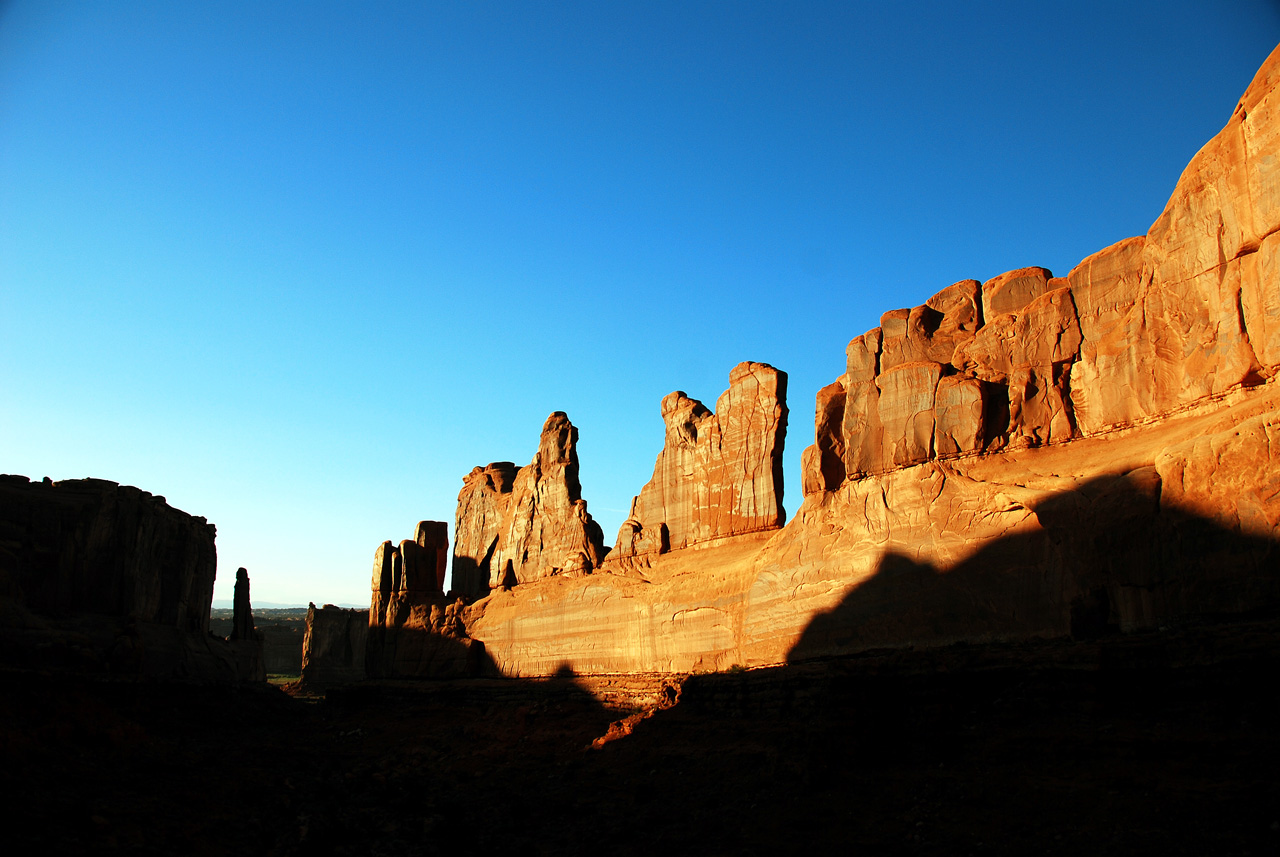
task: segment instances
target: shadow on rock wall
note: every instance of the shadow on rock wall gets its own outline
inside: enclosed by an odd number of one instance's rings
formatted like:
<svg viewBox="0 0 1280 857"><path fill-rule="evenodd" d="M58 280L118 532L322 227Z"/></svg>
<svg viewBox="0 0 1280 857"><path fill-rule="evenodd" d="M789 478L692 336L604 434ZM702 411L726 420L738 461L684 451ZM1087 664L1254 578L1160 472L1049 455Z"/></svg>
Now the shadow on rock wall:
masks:
<svg viewBox="0 0 1280 857"><path fill-rule="evenodd" d="M943 569L892 550L885 553L874 576L850 590L835 609L816 615L787 658L791 662L882 647L1068 636L1085 640L1110 633L1146 630L1240 617L1274 615L1280 605L1280 553L1273 539L1249 536L1203 517L1160 505L1160 479L1154 468L1146 467L1119 476L1101 477L1042 501L1033 508L1041 527L988 543L957 565Z"/></svg>
<svg viewBox="0 0 1280 857"><path fill-rule="evenodd" d="M393 628L370 628L365 665L367 675L371 678L422 678L441 679L499 677L503 674L487 652L482 641L460 636L451 636L424 626L407 625Z"/></svg>

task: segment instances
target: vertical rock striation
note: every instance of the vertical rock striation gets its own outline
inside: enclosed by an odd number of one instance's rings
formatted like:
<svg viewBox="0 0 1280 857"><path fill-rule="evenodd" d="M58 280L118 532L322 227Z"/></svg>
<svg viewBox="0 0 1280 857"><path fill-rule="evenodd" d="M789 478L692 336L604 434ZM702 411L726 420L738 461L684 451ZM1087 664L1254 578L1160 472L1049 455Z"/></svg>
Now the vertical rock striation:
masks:
<svg viewBox="0 0 1280 857"><path fill-rule="evenodd" d="M661 412L665 427L664 447L655 464L654 475L633 500L629 516L622 526L611 558L621 561L654 555L727 536L751 533L781 527L784 521L782 459L787 418L785 373L763 363L743 362L730 371L730 387L718 399L714 413L678 390L662 398Z"/></svg>
<svg viewBox="0 0 1280 857"><path fill-rule="evenodd" d="M468 638L461 618L464 600L442 592L449 546L446 523L422 520L416 526L414 540L402 540L398 546L387 540L376 549L373 563L371 605L367 615L367 634L361 642L364 674L373 677L458 677L482 673L484 645ZM354 664L347 664L348 656L355 659L355 637L353 632L346 635L352 642L333 649L317 643L312 672L328 682L347 680L356 675ZM337 621L320 616L320 622Z"/></svg>
<svg viewBox="0 0 1280 857"><path fill-rule="evenodd" d="M518 469L508 461L475 468L465 478L458 500L453 578L455 592L468 598L482 597L492 589L511 586L555 575L588 574L599 567L606 553L602 531L591 516L581 495L577 450L578 431L563 412L552 412L542 427L538 449L529 465Z"/></svg>
<svg viewBox="0 0 1280 857"><path fill-rule="evenodd" d="M519 469L511 462L493 462L484 467L475 467L464 479L464 486L459 495L455 523L455 537L453 549L452 582L454 591L466 598L478 598L488 593L495 566L494 559L500 539L506 530L515 478Z"/></svg>

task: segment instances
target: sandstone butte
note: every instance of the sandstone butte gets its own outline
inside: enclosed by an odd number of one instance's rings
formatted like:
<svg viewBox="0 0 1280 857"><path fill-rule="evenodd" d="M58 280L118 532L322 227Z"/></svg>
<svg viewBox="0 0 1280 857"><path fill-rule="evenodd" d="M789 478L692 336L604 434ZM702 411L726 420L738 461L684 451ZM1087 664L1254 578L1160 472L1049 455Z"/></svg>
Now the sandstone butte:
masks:
<svg viewBox="0 0 1280 857"><path fill-rule="evenodd" d="M264 640L253 624L248 571L239 568L235 579L233 633L226 639L210 636L210 617L216 570L215 528L202 517L191 516L168 505L165 498L100 478L35 482L21 476L4 475L0 477L0 664L30 669L221 682L265 681Z"/></svg>
<svg viewBox="0 0 1280 857"><path fill-rule="evenodd" d="M529 468L501 462L472 470L460 495L453 556L455 589L473 603L447 605L443 595L406 625L469 643L505 674L676 672L777 664L874 648L1130 632L1280 607L1280 181L1280 47L1263 65L1221 131L1192 159L1147 235L1125 239L1084 259L1063 278L1039 267L1022 267L984 282L962 279L916 307L886 312L879 327L851 339L844 373L816 395L815 442L803 452L803 505L783 527L781 459L786 422L786 375L760 363L738 365L714 413L677 391L661 401L666 443L611 552L606 552L578 491L575 429L561 413L551 415ZM385 625L387 590L376 581L369 630Z"/></svg>

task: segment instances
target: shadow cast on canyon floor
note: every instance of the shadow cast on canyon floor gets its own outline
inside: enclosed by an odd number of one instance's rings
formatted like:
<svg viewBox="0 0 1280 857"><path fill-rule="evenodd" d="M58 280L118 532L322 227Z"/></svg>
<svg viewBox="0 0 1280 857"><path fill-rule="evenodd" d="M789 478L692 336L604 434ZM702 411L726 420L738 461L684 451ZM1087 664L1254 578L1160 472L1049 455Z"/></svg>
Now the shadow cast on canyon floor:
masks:
<svg viewBox="0 0 1280 857"><path fill-rule="evenodd" d="M487 651L481 641L464 638L455 638L423 627L406 625L393 628L371 628L366 645L365 667L368 677L375 679L412 678L429 676L436 679L496 678L502 677L502 672Z"/></svg>
<svg viewBox="0 0 1280 857"><path fill-rule="evenodd" d="M1041 527L988 542L953 567L939 568L895 550L885 552L873 576L850 589L835 609L815 616L787 657L789 664L876 648L1060 637L1085 640L1114 634L1277 615L1280 604L1280 545L1270 539L1243 535L1204 517L1159 505L1160 481L1152 467L1121 475L1094 479L1074 490L1051 496L1033 507Z"/></svg>
<svg viewBox="0 0 1280 857"><path fill-rule="evenodd" d="M1160 509L1147 474L1093 482L1036 507L1044 532L1000 539L944 573L896 554L830 613L816 617L785 667L688 676L676 704L636 723L629 735L591 747L629 712L602 704L593 680L563 668L550 679L474 678L455 681L374 680L330 690L325 698L293 699L267 688L112 682L31 672L7 674L0 700L0 768L10 774L2 801L15 819L8 838L20 852L320 855L503 853L586 854L755 854L832 853L1130 855L1272 853L1280 843L1280 715L1269 691L1280 663L1280 621L1269 615L1244 616L1236 607L1275 605L1275 544L1231 535L1211 522ZM404 655L466 664L471 650L409 636ZM1152 619L1179 609L1187 623L1160 633L1118 634L1123 622ZM945 645L968 627L1004 641ZM1035 598L1051 596L1053 609L1035 609Z"/></svg>

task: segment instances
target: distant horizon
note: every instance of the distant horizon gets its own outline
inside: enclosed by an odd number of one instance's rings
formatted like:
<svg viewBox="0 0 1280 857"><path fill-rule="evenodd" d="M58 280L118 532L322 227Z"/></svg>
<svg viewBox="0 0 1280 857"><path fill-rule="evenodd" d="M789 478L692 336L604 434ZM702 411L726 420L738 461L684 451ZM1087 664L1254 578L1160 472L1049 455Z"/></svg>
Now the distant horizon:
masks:
<svg viewBox="0 0 1280 857"><path fill-rule="evenodd" d="M301 604L270 602L255 602L251 601L251 609L307 609L311 602ZM338 604L327 603L314 605L318 608L325 606L334 606L346 609L368 609L370 603L353 603L349 602ZM211 609L234 609L233 600L223 599L215 599L211 605Z"/></svg>
<svg viewBox="0 0 1280 857"><path fill-rule="evenodd" d="M789 374L784 504L790 519L801 504L799 455L812 442L814 395L844 371L844 346L890 310L917 305L951 283L1038 264L1061 276L1086 256L1150 228L1189 160L1220 128L1280 35L1280 7L1262 0L1028 6L1024 4L660 3L651 5L405 4L47 4L15 0L0 8L0 470L38 479L104 478L148 491L218 527L217 603L229 604L236 567L248 568L260 605L365 604L376 546L412 537L417 520L453 521L464 475L493 460L528 465L547 414L564 410L579 430L582 494L610 545L662 447L661 397L678 388L712 408L739 361L767 362Z"/></svg>

